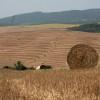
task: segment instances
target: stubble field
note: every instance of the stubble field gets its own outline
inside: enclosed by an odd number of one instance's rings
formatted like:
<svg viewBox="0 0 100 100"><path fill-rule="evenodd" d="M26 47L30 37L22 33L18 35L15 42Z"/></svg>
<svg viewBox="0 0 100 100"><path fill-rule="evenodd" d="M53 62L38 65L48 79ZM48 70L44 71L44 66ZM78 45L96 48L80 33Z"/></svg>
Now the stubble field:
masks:
<svg viewBox="0 0 100 100"><path fill-rule="evenodd" d="M72 46L73 46L79 43L84 43L89 45L93 47L97 50L98 54L100 54L100 34L98 33L76 32L67 30L68 27L71 27L75 25L61 25L55 24L53 25L46 25L28 26L24 26L4 27L0 27L0 80L0 100L100 100L100 70L99 66L100 66L99 62L95 69L83 70L68 70L69 68L67 64L66 65L67 54ZM13 67L16 62L16 61L20 61L28 67L35 67L41 64L45 64L52 65L53 69L49 70L41 70L37 71L33 70L23 71L18 71L7 69L2 69L3 66L9 66Z"/></svg>

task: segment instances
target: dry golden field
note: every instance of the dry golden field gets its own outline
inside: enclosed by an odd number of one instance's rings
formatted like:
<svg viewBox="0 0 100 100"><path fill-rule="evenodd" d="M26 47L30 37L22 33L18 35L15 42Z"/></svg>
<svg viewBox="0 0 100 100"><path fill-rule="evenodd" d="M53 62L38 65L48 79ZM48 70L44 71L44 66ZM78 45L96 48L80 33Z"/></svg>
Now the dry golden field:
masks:
<svg viewBox="0 0 100 100"><path fill-rule="evenodd" d="M4 27L0 27L0 100L100 100L100 64L99 62L95 69L81 70L66 70L69 69L68 65L66 64L67 54L71 47L79 43L84 43L89 45L93 47L97 50L98 54L100 54L100 34L98 33L79 32L71 31L67 30L68 27L71 27L75 25L71 25L56 24L52 25L46 25L26 26L22 26ZM17 60L24 62L22 63L29 67L34 67L39 65L43 63L43 64L47 64L52 65L53 69L49 70L36 70L19 71L7 69L2 69L3 66L11 66L13 67Z"/></svg>
<svg viewBox="0 0 100 100"><path fill-rule="evenodd" d="M100 68L99 70L97 69L81 70L77 70L69 71L66 69L62 69L58 70L51 70L29 71L19 72L21 71L5 70L0 70L0 100L100 100Z"/></svg>

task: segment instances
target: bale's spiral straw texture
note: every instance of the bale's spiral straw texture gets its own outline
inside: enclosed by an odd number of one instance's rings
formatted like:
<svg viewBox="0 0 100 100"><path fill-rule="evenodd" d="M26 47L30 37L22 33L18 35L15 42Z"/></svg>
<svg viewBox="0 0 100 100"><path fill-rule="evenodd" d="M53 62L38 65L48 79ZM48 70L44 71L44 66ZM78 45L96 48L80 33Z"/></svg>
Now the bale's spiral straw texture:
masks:
<svg viewBox="0 0 100 100"><path fill-rule="evenodd" d="M98 54L94 48L84 44L77 44L79 45L75 45L75 46L71 48L70 52L68 53L67 60L68 64L71 70L72 69L87 68L91 68L96 66L98 62L99 56L98 58Z"/></svg>

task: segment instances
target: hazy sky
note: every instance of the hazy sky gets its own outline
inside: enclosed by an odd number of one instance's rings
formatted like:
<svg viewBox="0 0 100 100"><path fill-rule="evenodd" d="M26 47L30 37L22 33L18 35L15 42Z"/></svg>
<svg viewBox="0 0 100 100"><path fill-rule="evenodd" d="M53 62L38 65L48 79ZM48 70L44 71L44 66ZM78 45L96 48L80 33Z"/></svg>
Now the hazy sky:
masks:
<svg viewBox="0 0 100 100"><path fill-rule="evenodd" d="M9 16L22 13L33 12L37 11L50 12L60 11L67 10L72 10L76 9L78 10L85 9L96 8L100 8L100 0L0 0L0 18L3 17Z"/></svg>

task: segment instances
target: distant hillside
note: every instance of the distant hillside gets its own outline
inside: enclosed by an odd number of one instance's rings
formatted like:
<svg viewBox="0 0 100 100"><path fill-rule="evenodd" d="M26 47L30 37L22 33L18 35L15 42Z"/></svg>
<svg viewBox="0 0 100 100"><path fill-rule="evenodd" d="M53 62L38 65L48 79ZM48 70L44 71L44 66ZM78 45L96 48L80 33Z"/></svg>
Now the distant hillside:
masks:
<svg viewBox="0 0 100 100"><path fill-rule="evenodd" d="M53 23L66 24L66 23L69 24L67 23L72 24L80 24L87 23L100 22L100 9L90 9L88 10L75 10L67 11L57 12L49 13L37 12L29 13L18 15L13 16L5 18L0 19L0 25L18 25L25 24L23 25L28 24L49 24Z"/></svg>

